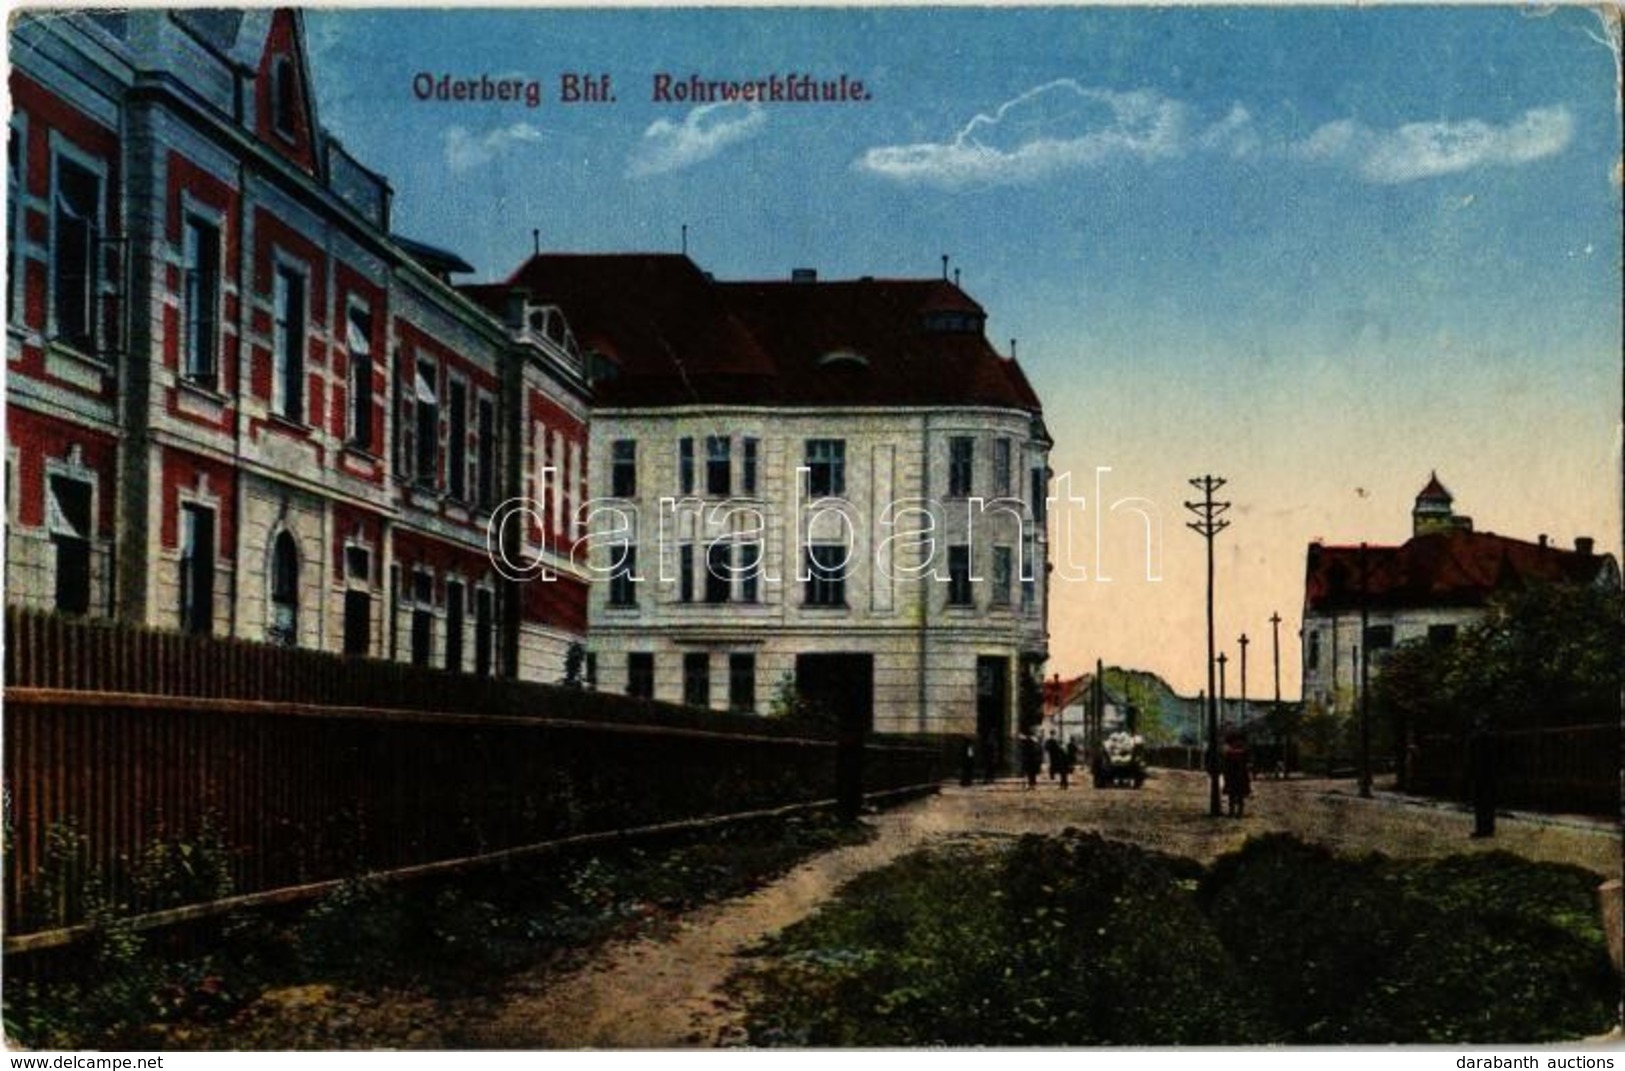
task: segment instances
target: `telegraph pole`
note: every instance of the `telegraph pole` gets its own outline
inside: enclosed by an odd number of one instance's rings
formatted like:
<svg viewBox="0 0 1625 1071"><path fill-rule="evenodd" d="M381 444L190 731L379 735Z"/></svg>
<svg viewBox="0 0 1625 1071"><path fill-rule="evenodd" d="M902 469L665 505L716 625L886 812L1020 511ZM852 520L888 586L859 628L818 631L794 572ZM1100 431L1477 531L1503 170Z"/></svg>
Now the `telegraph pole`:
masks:
<svg viewBox="0 0 1625 1071"><path fill-rule="evenodd" d="M1281 721L1279 634L1279 625L1282 620L1278 612L1273 612L1271 617L1274 677L1274 708L1277 746L1280 750L1280 770L1284 775L1286 767L1286 752L1284 738L1280 731Z"/></svg>
<svg viewBox="0 0 1625 1071"><path fill-rule="evenodd" d="M1368 672L1370 639L1369 626L1368 565L1367 543L1362 540L1359 550L1361 636L1359 650L1359 707L1360 731L1359 797L1372 798L1372 778L1370 748L1370 728L1368 692L1369 678Z"/></svg>
<svg viewBox="0 0 1625 1071"><path fill-rule="evenodd" d="M1250 641L1246 634L1242 633L1238 640L1241 656L1240 668L1241 680L1241 706L1240 725L1245 726L1248 720L1247 689L1247 648Z"/></svg>
<svg viewBox="0 0 1625 1071"><path fill-rule="evenodd" d="M1214 502L1213 493L1227 483L1222 477L1206 475L1188 481L1204 494L1201 501L1188 501L1184 504L1198 519L1186 524L1205 539L1207 575L1206 602L1207 634L1207 712L1208 734L1206 764L1210 782L1210 817L1221 817L1221 812L1217 742L1218 726L1217 694L1215 690L1214 560L1213 544L1215 536L1230 524L1220 516L1230 507L1230 502Z"/></svg>

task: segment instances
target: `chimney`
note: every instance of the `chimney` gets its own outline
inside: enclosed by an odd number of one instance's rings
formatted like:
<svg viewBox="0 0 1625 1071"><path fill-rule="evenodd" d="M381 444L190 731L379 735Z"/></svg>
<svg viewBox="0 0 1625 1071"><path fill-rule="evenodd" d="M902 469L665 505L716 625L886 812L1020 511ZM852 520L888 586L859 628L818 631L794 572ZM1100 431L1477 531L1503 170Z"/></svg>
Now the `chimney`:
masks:
<svg viewBox="0 0 1625 1071"><path fill-rule="evenodd" d="M528 297L527 291L520 288L513 288L506 293L504 301L504 321L510 330L520 330L524 327L525 308Z"/></svg>
<svg viewBox="0 0 1625 1071"><path fill-rule="evenodd" d="M1594 552L1594 539L1591 537L1577 537L1575 541L1575 549L1580 555L1590 557Z"/></svg>
<svg viewBox="0 0 1625 1071"><path fill-rule="evenodd" d="M791 277L792 283L814 283L817 279L817 272L815 268L805 267L792 268Z"/></svg>
<svg viewBox="0 0 1625 1071"><path fill-rule="evenodd" d="M1538 537L1538 546L1544 549L1548 547L1548 535L1544 534L1540 534Z"/></svg>

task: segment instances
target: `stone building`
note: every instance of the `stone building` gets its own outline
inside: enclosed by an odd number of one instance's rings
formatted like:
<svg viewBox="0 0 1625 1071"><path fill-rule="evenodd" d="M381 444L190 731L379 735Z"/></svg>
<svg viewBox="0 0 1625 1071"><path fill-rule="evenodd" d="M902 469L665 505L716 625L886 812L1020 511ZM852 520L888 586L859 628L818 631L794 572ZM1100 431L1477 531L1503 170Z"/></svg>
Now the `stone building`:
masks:
<svg viewBox="0 0 1625 1071"><path fill-rule="evenodd" d="M6 422L7 478L6 600L67 613L483 672L557 678L568 646L585 634L586 575L560 553L546 601L500 577L486 554L486 527L494 508L546 462L580 481L586 468L586 385L580 355L563 324L542 331L484 308L450 285L452 272L472 270L452 256L390 234L390 187L321 129L297 10L138 10L21 13L11 21ZM541 532L528 534L533 554L554 550Z"/></svg>
<svg viewBox="0 0 1625 1071"><path fill-rule="evenodd" d="M820 281L807 269L778 282L718 282L683 255L537 255L509 281L536 302L562 308L596 369L589 452L592 560L599 573L589 603L592 671L600 688L723 709L768 711L793 696L866 712L880 731L974 733L1004 741L1013 733L1023 694L1036 722L1047 635L1045 507L1050 443L1038 401L1018 366L986 342L983 308L947 279Z"/></svg>
<svg viewBox="0 0 1625 1071"><path fill-rule="evenodd" d="M1537 583L1620 585L1619 566L1611 555L1597 554L1591 538L1577 538L1572 550L1552 545L1545 535L1532 542L1474 530L1471 519L1453 512L1453 498L1434 474L1415 500L1412 538L1399 546L1310 544L1308 548L1302 640L1304 704L1335 713L1348 713L1358 703L1361 657L1370 657L1368 678L1378 674L1385 651L1411 640L1450 643L1459 630L1480 621L1494 596ZM1368 623L1361 635L1362 607Z"/></svg>

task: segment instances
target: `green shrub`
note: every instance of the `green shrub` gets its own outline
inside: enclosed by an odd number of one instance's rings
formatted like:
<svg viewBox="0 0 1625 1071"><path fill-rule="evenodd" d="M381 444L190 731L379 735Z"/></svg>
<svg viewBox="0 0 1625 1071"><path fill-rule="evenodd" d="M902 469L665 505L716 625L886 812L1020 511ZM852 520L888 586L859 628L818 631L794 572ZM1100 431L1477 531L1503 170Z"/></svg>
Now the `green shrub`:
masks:
<svg viewBox="0 0 1625 1071"><path fill-rule="evenodd" d="M1104 840L1096 835L1068 833L1058 837L1027 837L1004 847L960 846L917 853L852 882L831 906L785 933L765 950L775 958L743 979L758 995L748 1024L755 1043L821 1046L1198 1044L1269 1040L1273 1031L1195 908L1191 892L1197 867Z"/></svg>

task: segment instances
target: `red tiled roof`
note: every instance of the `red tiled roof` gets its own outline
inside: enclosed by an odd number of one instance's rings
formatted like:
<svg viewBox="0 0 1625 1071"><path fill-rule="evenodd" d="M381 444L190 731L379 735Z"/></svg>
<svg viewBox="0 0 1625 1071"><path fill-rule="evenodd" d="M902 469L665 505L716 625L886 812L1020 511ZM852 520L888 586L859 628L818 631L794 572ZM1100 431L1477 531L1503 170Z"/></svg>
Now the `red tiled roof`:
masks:
<svg viewBox="0 0 1625 1071"><path fill-rule="evenodd" d="M863 280L830 282L716 282L684 256L667 254L549 254L532 257L503 285L467 289L472 298L496 309L508 288L523 287L538 301L560 306L581 344L596 349L620 368L617 377L594 384L596 406L698 403L821 406L985 405L1039 412L1041 404L1016 362L997 353L979 330L984 310L957 286L945 280ZM930 329L927 319L959 314L963 330Z"/></svg>
<svg viewBox="0 0 1625 1071"><path fill-rule="evenodd" d="M1306 581L1306 611L1319 612L1359 609L1364 588L1366 604L1372 609L1482 606L1495 594L1542 583L1594 584L1613 564L1613 557L1546 546L1484 532L1460 530L1420 535L1399 546L1367 546L1362 586L1361 547L1312 544L1308 547Z"/></svg>

